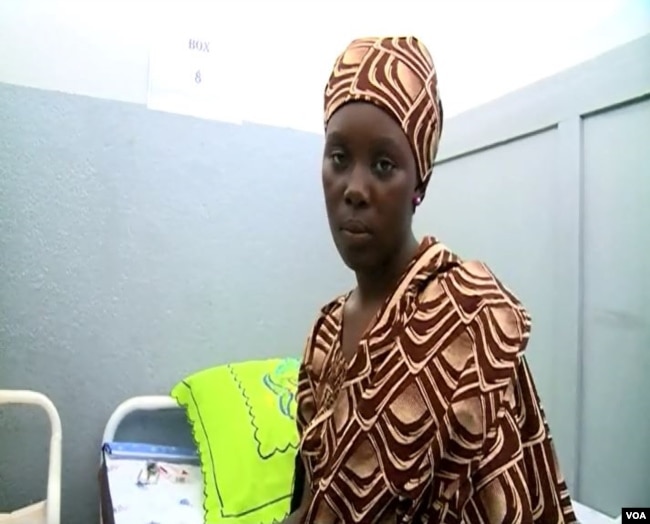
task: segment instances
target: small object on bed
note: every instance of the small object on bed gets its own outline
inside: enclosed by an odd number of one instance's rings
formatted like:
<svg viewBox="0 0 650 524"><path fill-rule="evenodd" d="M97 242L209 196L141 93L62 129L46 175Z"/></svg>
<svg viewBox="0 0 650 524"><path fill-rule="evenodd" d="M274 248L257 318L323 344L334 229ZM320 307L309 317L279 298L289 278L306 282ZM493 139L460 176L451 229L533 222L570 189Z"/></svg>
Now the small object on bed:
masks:
<svg viewBox="0 0 650 524"><path fill-rule="evenodd" d="M178 483L183 483L187 481L189 476L188 470L181 467L176 467L172 465L157 465L158 470L159 474L163 474L164 475L173 482Z"/></svg>
<svg viewBox="0 0 650 524"><path fill-rule="evenodd" d="M160 474L159 466L154 462L149 461L145 465L145 467L141 469L138 475L136 484L141 487L151 484L157 484Z"/></svg>

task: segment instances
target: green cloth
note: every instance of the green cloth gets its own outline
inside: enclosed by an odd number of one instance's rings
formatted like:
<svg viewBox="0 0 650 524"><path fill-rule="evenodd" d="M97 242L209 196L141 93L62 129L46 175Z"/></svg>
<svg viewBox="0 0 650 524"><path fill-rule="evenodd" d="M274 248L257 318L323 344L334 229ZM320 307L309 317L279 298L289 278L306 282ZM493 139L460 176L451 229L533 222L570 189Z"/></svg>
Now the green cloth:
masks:
<svg viewBox="0 0 650 524"><path fill-rule="evenodd" d="M236 363L204 370L190 376L175 386L171 394L186 411L199 453L203 475L205 499L204 504L206 524L232 523L269 524L282 521L289 512L293 478L294 462L299 442L295 419L296 413L295 395L297 387L299 360L291 358Z"/></svg>

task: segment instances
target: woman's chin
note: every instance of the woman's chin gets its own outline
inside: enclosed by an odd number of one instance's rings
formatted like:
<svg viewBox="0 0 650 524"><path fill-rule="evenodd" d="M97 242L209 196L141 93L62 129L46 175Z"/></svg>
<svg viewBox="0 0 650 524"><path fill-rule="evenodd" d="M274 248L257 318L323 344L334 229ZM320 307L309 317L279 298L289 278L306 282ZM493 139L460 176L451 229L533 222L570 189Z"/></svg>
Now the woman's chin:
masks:
<svg viewBox="0 0 650 524"><path fill-rule="evenodd" d="M356 249L349 249L341 248L337 245L338 252L344 264L350 269L356 273L361 272L367 272L371 271L379 265L377 261L376 253L372 250L368 249L364 250Z"/></svg>

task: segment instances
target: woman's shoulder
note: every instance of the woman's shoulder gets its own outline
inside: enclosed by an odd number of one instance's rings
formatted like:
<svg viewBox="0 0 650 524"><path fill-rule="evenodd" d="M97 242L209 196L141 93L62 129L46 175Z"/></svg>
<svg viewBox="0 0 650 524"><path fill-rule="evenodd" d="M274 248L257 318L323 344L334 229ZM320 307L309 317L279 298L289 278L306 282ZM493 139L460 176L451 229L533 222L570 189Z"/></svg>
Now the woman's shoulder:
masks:
<svg viewBox="0 0 650 524"><path fill-rule="evenodd" d="M421 293L420 303L424 305L435 302L439 304L441 299L447 300L450 310L459 322L491 344L499 344L506 353L501 353L502 357L508 360L517 358L525 348L530 334L531 322L529 313L518 297L504 284L484 262L474 260L460 261L437 278L430 281Z"/></svg>
<svg viewBox="0 0 650 524"><path fill-rule="evenodd" d="M486 263L476 260L463 261L457 265L446 275L447 285L450 294L458 303L463 305L467 312L476 312L482 308L496 307L505 307L522 312L526 311L524 306L520 300L497 276Z"/></svg>
<svg viewBox="0 0 650 524"><path fill-rule="evenodd" d="M320 318L324 316L335 315L342 309L344 305L346 300L350 294L350 292L346 292L348 293L338 295L333 299L328 302L321 307L319 311L318 318Z"/></svg>
<svg viewBox="0 0 650 524"><path fill-rule="evenodd" d="M337 296L319 308L317 314L312 323L312 328L311 330L312 336L321 329L330 330L336 330L342 321L342 313L348 293Z"/></svg>
<svg viewBox="0 0 650 524"><path fill-rule="evenodd" d="M338 296L321 307L312 323L303 356L303 362L309 365L314 358L315 353L324 354L328 354L342 322L342 312L347 294Z"/></svg>

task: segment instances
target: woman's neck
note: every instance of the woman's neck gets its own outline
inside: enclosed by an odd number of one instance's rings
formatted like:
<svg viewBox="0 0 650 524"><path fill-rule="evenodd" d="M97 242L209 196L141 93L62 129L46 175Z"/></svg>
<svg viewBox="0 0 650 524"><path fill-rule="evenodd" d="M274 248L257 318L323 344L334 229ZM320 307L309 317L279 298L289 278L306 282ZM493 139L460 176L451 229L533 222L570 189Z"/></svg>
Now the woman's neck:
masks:
<svg viewBox="0 0 650 524"><path fill-rule="evenodd" d="M397 283L402 276L406 268L416 254L419 244L412 232L401 249L383 265L375 270L356 273L357 287L355 291L357 298L361 304L371 304L383 302L393 291Z"/></svg>

